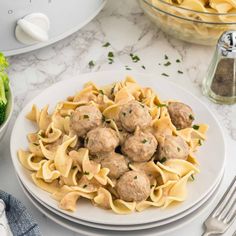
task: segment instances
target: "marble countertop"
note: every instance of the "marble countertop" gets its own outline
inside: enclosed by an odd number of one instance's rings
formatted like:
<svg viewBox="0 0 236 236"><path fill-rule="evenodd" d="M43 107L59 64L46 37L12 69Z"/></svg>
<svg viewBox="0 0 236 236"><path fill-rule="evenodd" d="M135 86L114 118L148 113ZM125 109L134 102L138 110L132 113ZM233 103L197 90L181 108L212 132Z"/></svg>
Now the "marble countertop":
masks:
<svg viewBox="0 0 236 236"><path fill-rule="evenodd" d="M130 69L146 73L154 73L157 77L157 81L163 72L170 75L167 79L172 81L184 87L200 98L216 115L223 127L226 139L227 147L227 157L226 172L220 190L219 198L227 187L236 172L236 105L226 106L213 104L201 95L201 82L211 59L214 48L194 45L179 41L169 37L158 29L143 13L136 1L129 1L121 0L119 1L109 1L102 12L91 22L78 32L63 40L48 47L29 53L22 55L14 56L9 59L11 66L9 70L11 81L15 96L15 107L14 116L4 140L0 145L0 157L1 161L0 170L0 188L14 195L24 202L31 211L39 223L43 235L77 235L71 231L67 230L56 224L37 211L35 207L28 201L20 188L15 176L9 153L9 145L10 133L15 119L24 104L42 90L47 87L58 81L76 77L78 74L104 70L124 70L127 65ZM215 203L212 203L212 208L205 211L200 218L196 219L190 224L169 235L198 236L202 234L202 223L206 217L213 208ZM114 63L108 65L107 54L110 50L114 52ZM131 53L137 54L141 60L137 63L132 62L129 55ZM171 66L163 66L164 61L164 55L168 55ZM236 223L233 228L225 235L231 236L236 227ZM88 64L92 59L96 65L91 69ZM107 48L101 46L106 42L110 42L111 46ZM182 63L175 63L176 59L180 59ZM179 70L183 71L183 75L176 72Z"/></svg>

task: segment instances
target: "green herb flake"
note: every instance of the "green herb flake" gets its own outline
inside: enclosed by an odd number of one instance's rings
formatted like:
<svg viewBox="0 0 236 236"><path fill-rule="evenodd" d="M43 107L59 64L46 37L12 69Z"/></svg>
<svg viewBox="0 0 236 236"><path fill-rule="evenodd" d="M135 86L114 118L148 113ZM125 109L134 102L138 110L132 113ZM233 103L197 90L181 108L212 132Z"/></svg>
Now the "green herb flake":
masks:
<svg viewBox="0 0 236 236"><path fill-rule="evenodd" d="M87 186L87 184L83 185L83 188L86 188Z"/></svg>
<svg viewBox="0 0 236 236"><path fill-rule="evenodd" d="M103 44L103 47L109 47L111 44L109 42L105 42L107 43Z"/></svg>
<svg viewBox="0 0 236 236"><path fill-rule="evenodd" d="M37 143L33 143L33 145L38 146L40 145Z"/></svg>
<svg viewBox="0 0 236 236"><path fill-rule="evenodd" d="M124 111L123 114L122 112L123 116L126 116L126 113Z"/></svg>
<svg viewBox="0 0 236 236"><path fill-rule="evenodd" d="M132 109L130 109L129 111L130 115L132 113Z"/></svg>
<svg viewBox="0 0 236 236"><path fill-rule="evenodd" d="M115 89L115 84L111 89L111 94L113 94Z"/></svg>
<svg viewBox="0 0 236 236"><path fill-rule="evenodd" d="M94 61L92 59L90 62L89 60L88 66L89 64L89 68L93 68L95 65Z"/></svg>
<svg viewBox="0 0 236 236"><path fill-rule="evenodd" d="M165 63L164 66L168 66L171 65L171 62L169 61Z"/></svg>
<svg viewBox="0 0 236 236"><path fill-rule="evenodd" d="M140 61L140 59L138 55L134 55L131 53L130 52L130 56L133 62L136 63L139 61Z"/></svg>
<svg viewBox="0 0 236 236"><path fill-rule="evenodd" d="M112 123L111 122L111 120L106 120L105 122L108 124Z"/></svg>
<svg viewBox="0 0 236 236"><path fill-rule="evenodd" d="M153 184L149 186L151 187L149 188L152 188L156 186Z"/></svg>
<svg viewBox="0 0 236 236"><path fill-rule="evenodd" d="M137 179L139 177L135 176L134 179Z"/></svg>
<svg viewBox="0 0 236 236"><path fill-rule="evenodd" d="M168 60L169 59L167 55L164 56L165 60Z"/></svg>
<svg viewBox="0 0 236 236"><path fill-rule="evenodd" d="M194 117L191 113L189 116L189 119L194 120Z"/></svg>
<svg viewBox="0 0 236 236"><path fill-rule="evenodd" d="M103 114L102 116L102 121L105 122L106 120L106 118Z"/></svg>
<svg viewBox="0 0 236 236"><path fill-rule="evenodd" d="M140 102L140 105L143 109L145 107L143 103L142 105Z"/></svg>
<svg viewBox="0 0 236 236"><path fill-rule="evenodd" d="M160 75L167 77L169 77L169 75L165 73L163 73Z"/></svg>
<svg viewBox="0 0 236 236"><path fill-rule="evenodd" d="M128 66L125 66L126 71L127 70L131 70L132 69Z"/></svg>
<svg viewBox="0 0 236 236"><path fill-rule="evenodd" d="M199 139L198 142L199 146L203 145L202 144L202 140Z"/></svg>
<svg viewBox="0 0 236 236"><path fill-rule="evenodd" d="M164 163L167 159L168 158L164 157L160 160L159 161L160 163Z"/></svg>
<svg viewBox="0 0 236 236"><path fill-rule="evenodd" d="M183 71L178 70L177 72L180 74L183 74Z"/></svg>
<svg viewBox="0 0 236 236"><path fill-rule="evenodd" d="M108 52L108 58L113 58L114 56L113 52L109 51L111 52Z"/></svg>
<svg viewBox="0 0 236 236"><path fill-rule="evenodd" d="M190 181L194 181L195 179L193 173L190 177Z"/></svg>
<svg viewBox="0 0 236 236"><path fill-rule="evenodd" d="M178 60L177 58L176 63L180 63L181 62L179 58Z"/></svg>
<svg viewBox="0 0 236 236"><path fill-rule="evenodd" d="M196 130L198 130L200 126L198 125L193 125L192 128Z"/></svg>
<svg viewBox="0 0 236 236"><path fill-rule="evenodd" d="M181 149L178 147L177 148L177 149L179 153Z"/></svg>
<svg viewBox="0 0 236 236"><path fill-rule="evenodd" d="M84 120L85 119L89 119L89 115L85 115L87 114L83 115Z"/></svg>
<svg viewBox="0 0 236 236"><path fill-rule="evenodd" d="M99 90L98 92L103 95L104 95L104 94L103 90Z"/></svg>
<svg viewBox="0 0 236 236"><path fill-rule="evenodd" d="M160 104L162 103L158 104L157 103L157 107L167 107L167 105L165 104Z"/></svg>
<svg viewBox="0 0 236 236"><path fill-rule="evenodd" d="M84 174L85 175L89 175L90 173L85 171Z"/></svg>
<svg viewBox="0 0 236 236"><path fill-rule="evenodd" d="M144 144L149 141L147 139L143 139L141 142Z"/></svg>
<svg viewBox="0 0 236 236"><path fill-rule="evenodd" d="M145 70L146 68L143 64L141 67Z"/></svg>

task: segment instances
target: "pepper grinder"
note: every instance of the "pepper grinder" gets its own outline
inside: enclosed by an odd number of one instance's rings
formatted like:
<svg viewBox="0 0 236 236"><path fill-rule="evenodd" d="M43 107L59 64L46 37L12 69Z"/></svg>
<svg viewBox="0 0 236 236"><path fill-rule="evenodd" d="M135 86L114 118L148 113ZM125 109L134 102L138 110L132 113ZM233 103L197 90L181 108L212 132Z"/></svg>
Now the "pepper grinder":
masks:
<svg viewBox="0 0 236 236"><path fill-rule="evenodd" d="M222 34L218 41L214 55L205 77L203 80L202 88L204 95L210 98L213 102L221 104L231 104L236 103L236 31L227 31Z"/></svg>

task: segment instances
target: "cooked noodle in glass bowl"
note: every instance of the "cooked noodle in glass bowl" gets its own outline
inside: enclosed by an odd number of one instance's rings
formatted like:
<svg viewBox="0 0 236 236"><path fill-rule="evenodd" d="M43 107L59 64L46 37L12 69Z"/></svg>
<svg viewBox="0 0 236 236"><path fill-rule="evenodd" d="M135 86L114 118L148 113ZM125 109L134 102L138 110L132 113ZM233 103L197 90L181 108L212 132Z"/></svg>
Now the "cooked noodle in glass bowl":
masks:
<svg viewBox="0 0 236 236"><path fill-rule="evenodd" d="M168 34L174 37L188 42L205 45L215 45L218 39L223 32L236 29L236 2L233 0L139 0L140 5L144 11L155 23L158 27Z"/></svg>

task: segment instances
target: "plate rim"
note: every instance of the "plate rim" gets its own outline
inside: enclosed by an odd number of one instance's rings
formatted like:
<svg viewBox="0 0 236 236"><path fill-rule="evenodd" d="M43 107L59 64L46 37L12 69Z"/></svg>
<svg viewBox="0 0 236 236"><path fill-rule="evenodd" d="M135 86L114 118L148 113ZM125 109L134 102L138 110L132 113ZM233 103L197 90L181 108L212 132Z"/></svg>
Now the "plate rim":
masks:
<svg viewBox="0 0 236 236"><path fill-rule="evenodd" d="M216 199L220 191L220 186L222 183L225 176L223 172L223 174L220 180L218 185L214 191L213 191L211 196L209 197L208 201L204 202L200 207L196 209L197 213L198 214L194 214L194 212L193 212L186 216L181 219L177 220L178 221L182 221L181 223L173 227L169 226L171 227L163 232L155 232L155 236L160 236L165 235L181 228L190 223L198 217L203 213L205 209L209 207L212 201L216 201ZM88 233L88 231L83 231L78 227L72 227L67 223L63 222L64 218L60 217L54 213L53 214L57 217L62 219L57 219L53 216L49 215L51 214L50 210L48 213L47 209L43 209L39 207L40 203L35 203L34 199L28 196L31 194L20 184L20 186L24 193L30 201L40 212L44 214L53 221L58 224L74 232L78 233L82 233L87 236L97 236L97 234L92 233ZM123 235L125 233L129 234L131 232L127 231L123 231ZM83 227L90 228L92 228L84 225L82 225ZM190 216L190 218L186 218L183 222L183 218L188 217ZM99 236L103 236L101 233ZM151 234L151 236L154 236L154 234ZM165 225L161 226L160 227L164 227ZM168 223L170 224L174 223L173 221L172 223ZM158 226L154 227L155 228L159 227ZM28 192L26 194L25 190L26 191ZM153 230L153 228L149 229ZM103 229L99 229L97 230L101 230ZM43 208L45 208L44 205ZM107 230L102 230L105 231Z"/></svg>
<svg viewBox="0 0 236 236"><path fill-rule="evenodd" d="M160 224L156 224L160 221L144 224L141 224L146 226L137 228L134 227L139 225L113 225L116 226L112 229L111 227L113 226L109 225L100 224L84 221L76 218L63 213L50 206L39 199L22 183L18 175L17 174L17 178L20 183L30 194L39 204L46 208L50 211L59 216L74 223L80 224L89 227L107 230L119 231L120 229L117 228L122 228L122 230L129 231L147 229L154 228L166 225L166 224L170 224L176 221L193 213L197 210L201 208L213 195L213 194L220 185L224 177L224 170L221 175L217 181L216 185L213 187L208 196L200 201L193 207L183 212L182 212L175 216L174 216L170 218L175 218L170 221L168 221L169 218L162 220L161 221L164 221ZM72 221L71 218L75 218ZM98 227L94 226L96 225L100 226ZM101 228L100 225L104 225Z"/></svg>

